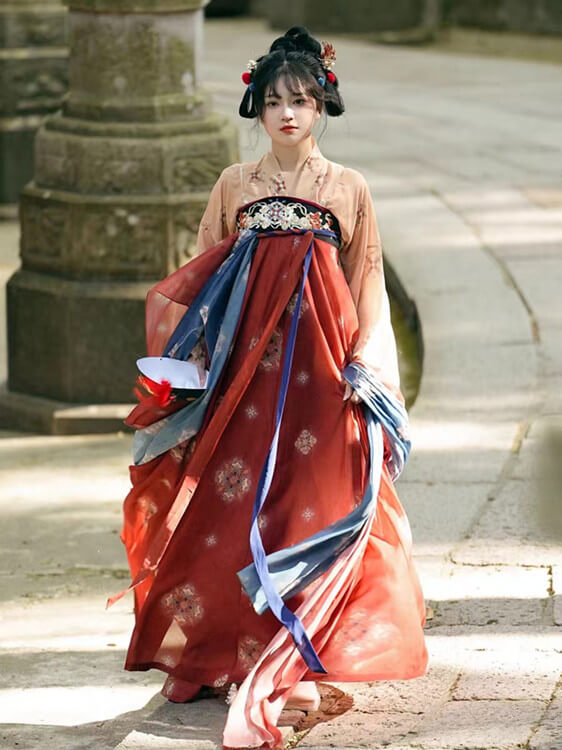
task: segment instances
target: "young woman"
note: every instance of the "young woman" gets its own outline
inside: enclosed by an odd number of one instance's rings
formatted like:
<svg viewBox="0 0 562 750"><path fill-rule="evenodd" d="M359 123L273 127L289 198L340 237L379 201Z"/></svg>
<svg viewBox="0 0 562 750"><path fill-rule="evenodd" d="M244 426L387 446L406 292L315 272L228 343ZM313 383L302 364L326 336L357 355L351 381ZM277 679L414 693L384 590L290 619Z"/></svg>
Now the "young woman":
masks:
<svg viewBox="0 0 562 750"><path fill-rule="evenodd" d="M239 111L243 117L258 118L271 140L271 150L258 161L226 167L213 189L198 234L198 256L153 288L147 297L147 338L149 355L196 363L207 387L190 400L162 377L143 381L152 395L143 397L127 421L136 428L131 490L125 502L123 538L134 580L136 624L125 665L128 670L161 669L169 674L162 692L173 702L192 700L205 687L239 686L229 711L224 737L224 747L282 747L277 720L284 705L318 706L317 680L352 681L411 678L425 673L427 660L423 631L426 607L412 562L409 524L392 485L408 454L407 419L400 391L396 352L384 282L380 238L368 186L360 173L324 158L311 133L323 112L335 116L343 112L331 45L321 45L302 27L293 27L242 75L247 87Z"/></svg>

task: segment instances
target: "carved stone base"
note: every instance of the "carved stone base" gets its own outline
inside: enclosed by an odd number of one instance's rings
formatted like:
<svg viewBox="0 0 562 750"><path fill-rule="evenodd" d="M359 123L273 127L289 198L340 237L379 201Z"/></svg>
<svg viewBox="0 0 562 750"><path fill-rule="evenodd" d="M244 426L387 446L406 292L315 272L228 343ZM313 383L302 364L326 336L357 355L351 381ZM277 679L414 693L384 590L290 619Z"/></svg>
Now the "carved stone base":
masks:
<svg viewBox="0 0 562 750"><path fill-rule="evenodd" d="M132 404L77 405L9 391L4 383L0 388L0 429L55 435L68 435L110 433L121 431L133 431L123 422L132 408Z"/></svg>
<svg viewBox="0 0 562 750"><path fill-rule="evenodd" d="M23 190L20 207L22 269L11 278L7 287L9 389L14 392L74 404L122 404L130 401L137 374L135 360L145 354L144 319L145 295L149 288L193 256L199 224L211 189L224 167L238 160L237 130L223 117L212 113L210 99L198 81L197 61L201 51L205 0L64 0L69 7L70 87L60 113L49 116L37 133L34 180Z"/></svg>
<svg viewBox="0 0 562 750"><path fill-rule="evenodd" d="M145 354L144 322L144 301L149 285L141 282L83 282L20 270L13 275L7 286L9 370L9 390L76 404L91 404L124 403L134 400L132 390L137 374L135 363L137 358Z"/></svg>
<svg viewBox="0 0 562 750"><path fill-rule="evenodd" d="M236 130L224 118L213 115L184 126L150 123L141 138L137 132L143 128L134 124L88 123L56 116L50 119L38 134L37 181L26 186L20 202L22 268L8 282L9 358L9 388L15 391L75 403L121 403L130 400L136 375L135 360L145 354L144 327L144 295L152 285L189 260L194 253L199 223L209 192L224 164L237 160Z"/></svg>

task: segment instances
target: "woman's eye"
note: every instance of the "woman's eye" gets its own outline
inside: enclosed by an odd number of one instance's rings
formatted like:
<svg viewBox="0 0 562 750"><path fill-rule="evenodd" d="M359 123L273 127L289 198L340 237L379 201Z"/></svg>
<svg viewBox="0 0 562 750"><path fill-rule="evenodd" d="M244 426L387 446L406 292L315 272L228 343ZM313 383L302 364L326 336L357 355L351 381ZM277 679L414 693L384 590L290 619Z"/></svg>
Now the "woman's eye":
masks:
<svg viewBox="0 0 562 750"><path fill-rule="evenodd" d="M304 98L300 97L296 99L295 100L295 104L303 104L307 101Z"/></svg>
<svg viewBox="0 0 562 750"><path fill-rule="evenodd" d="M271 101L267 102L267 104L268 107L276 106L277 104L277 102L275 101Z"/></svg>

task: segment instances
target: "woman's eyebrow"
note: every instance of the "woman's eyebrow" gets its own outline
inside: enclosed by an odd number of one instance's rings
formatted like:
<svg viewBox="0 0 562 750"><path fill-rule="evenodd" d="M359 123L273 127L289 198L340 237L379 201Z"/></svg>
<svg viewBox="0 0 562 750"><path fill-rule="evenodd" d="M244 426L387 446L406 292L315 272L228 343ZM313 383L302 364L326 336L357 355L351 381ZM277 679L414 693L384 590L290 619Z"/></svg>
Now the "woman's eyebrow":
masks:
<svg viewBox="0 0 562 750"><path fill-rule="evenodd" d="M266 94L266 98L268 98L268 97L280 99L281 97L280 95L275 92L270 92Z"/></svg>

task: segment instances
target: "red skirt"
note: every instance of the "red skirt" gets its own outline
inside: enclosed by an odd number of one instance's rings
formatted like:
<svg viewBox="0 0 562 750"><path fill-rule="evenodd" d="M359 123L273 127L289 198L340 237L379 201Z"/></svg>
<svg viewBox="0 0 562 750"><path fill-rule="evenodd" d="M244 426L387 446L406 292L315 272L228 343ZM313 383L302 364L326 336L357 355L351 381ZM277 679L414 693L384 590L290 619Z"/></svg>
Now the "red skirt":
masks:
<svg viewBox="0 0 562 750"><path fill-rule="evenodd" d="M313 235L289 232L259 235L241 314L226 367L199 434L145 464L130 467L132 488L125 501L123 536L133 579L160 543L158 568L135 588L135 626L126 660L126 670L160 669L169 674L165 693L172 700L185 700L189 684L216 686L242 682L281 627L270 611L257 616L236 574L252 561L248 539L257 484L272 438L283 357L304 256ZM303 300L273 482L258 522L267 554L292 545L348 514L362 499L368 479L369 447L361 405L343 399L345 383L340 372L351 358L358 331L357 313L334 246L328 241L315 236L312 259ZM426 673L427 656L423 632L425 608L419 581L412 563L410 526L384 466L376 514L353 582L337 596L312 640L328 675L305 673L304 679L355 681L410 678ZM159 355L183 313L232 248L236 234L192 260L152 289L147 300L148 354ZM148 426L175 407L165 410L138 405L127 421L138 428ZM286 603L294 611L307 599L307 588ZM178 521L178 493L188 480L193 489L181 504ZM173 515L175 529L161 546L162 535Z"/></svg>

